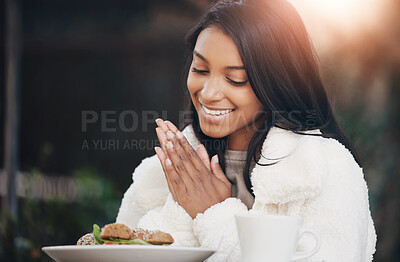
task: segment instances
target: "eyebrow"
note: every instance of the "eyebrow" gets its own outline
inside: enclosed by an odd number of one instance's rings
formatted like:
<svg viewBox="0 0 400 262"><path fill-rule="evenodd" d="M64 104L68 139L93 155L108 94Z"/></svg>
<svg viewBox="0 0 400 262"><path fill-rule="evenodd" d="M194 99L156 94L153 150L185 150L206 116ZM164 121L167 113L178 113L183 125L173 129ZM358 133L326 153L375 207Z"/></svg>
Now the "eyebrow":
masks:
<svg viewBox="0 0 400 262"><path fill-rule="evenodd" d="M193 50L193 54L200 58L202 60L207 63L209 63L207 59L202 55L195 50ZM228 69L235 69L244 70L246 69L242 66L227 66L223 68Z"/></svg>

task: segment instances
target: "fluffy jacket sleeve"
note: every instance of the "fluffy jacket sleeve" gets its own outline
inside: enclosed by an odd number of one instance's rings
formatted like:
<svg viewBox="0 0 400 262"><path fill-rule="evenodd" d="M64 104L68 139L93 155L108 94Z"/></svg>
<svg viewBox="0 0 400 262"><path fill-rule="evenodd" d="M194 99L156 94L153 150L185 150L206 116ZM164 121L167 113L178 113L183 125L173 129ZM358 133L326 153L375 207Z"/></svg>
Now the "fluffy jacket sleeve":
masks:
<svg viewBox="0 0 400 262"><path fill-rule="evenodd" d="M376 238L375 230L369 209L368 190L362 170L358 165L349 151L335 139L328 139L317 136L296 135L284 130L275 129L264 146L263 152L266 157L259 162L270 163L270 159L283 158L275 164L262 169L255 169L252 175L252 181L256 198L253 209L270 214L290 215L304 217L304 226L313 229L320 234L322 243L319 252L306 261L352 261L359 262L372 261L375 250ZM304 251L312 249L314 245L313 237L305 235L299 240L298 251Z"/></svg>
<svg viewBox="0 0 400 262"><path fill-rule="evenodd" d="M173 246L187 246L191 247L195 246L199 246L198 241L193 232L193 220L190 216L178 203L174 201L172 196L170 193L164 206L150 210L139 220L138 227L147 229L152 230L159 230L170 233L174 239Z"/></svg>
<svg viewBox="0 0 400 262"><path fill-rule="evenodd" d="M304 226L313 229L320 234L322 242L320 250L312 257L303 261L311 262L316 261L334 262L338 261L359 262L372 261L375 250L376 236L369 208L367 184L364 179L362 169L358 166L350 152L336 140L319 137L294 135L285 133L277 134L276 130L271 133L268 146L264 147L263 154L265 158L260 162L268 163L277 162L272 165L264 167L259 166L254 169L251 176L255 198L255 203L250 213L298 216L304 217ZM202 247L214 248L219 251L208 260L209 262L226 261L240 261L239 243L234 218L234 214L243 214L249 212L244 204L239 199L229 198L223 202L212 206L202 214L198 214L193 223L194 232ZM315 242L312 236L304 235L299 241L297 252L310 251L314 247ZM273 143L279 140L279 146Z"/></svg>
<svg viewBox="0 0 400 262"><path fill-rule="evenodd" d="M322 241L320 250L311 258L303 261L311 262L320 261L368 262L372 261L376 243L376 233L369 209L368 190L362 170L357 164L349 151L337 141L316 136L299 135L282 129L272 128L263 144L262 151L261 164L273 164L265 166L256 165L251 174L255 202L250 212L238 198L230 198L207 209L203 214L198 214L194 220L173 199L169 191L161 166L156 155L146 159L135 169L133 176L134 181L125 194L116 220L133 228L138 226L149 229L157 229L171 233L178 246L198 246L216 249L216 253L208 259L208 262L235 262L241 260L237 232L234 218L236 214L254 213L296 216L304 217L304 225L319 233ZM301 252L313 249L314 241L311 236L305 235L300 238L297 251ZM184 133L194 148L198 142L191 134L189 127Z"/></svg>
<svg viewBox="0 0 400 262"><path fill-rule="evenodd" d="M133 182L125 193L121 203L117 217L115 222L123 223L132 228L136 227L140 218L147 212L152 209L162 206L166 201L169 191L165 178L161 175L163 174L162 168L160 163L157 163L158 160L156 155L150 157L143 159L134 171L132 175Z"/></svg>
<svg viewBox="0 0 400 262"><path fill-rule="evenodd" d="M194 232L202 247L214 249L218 251L206 261L210 262L235 261L240 261L240 253L239 244L235 222L234 216L237 214L244 214L248 212L247 208L238 198L229 198L224 201L213 206L208 209L203 213L196 216L193 223Z"/></svg>
<svg viewBox="0 0 400 262"><path fill-rule="evenodd" d="M193 219L187 214L185 210L174 201L169 191L161 165L156 155L145 159L135 170L132 176L134 181L125 193L117 217L116 222L125 224L131 228L138 227L151 230L160 230L171 234L174 239L174 245L185 246L197 246L198 242L193 233Z"/></svg>
<svg viewBox="0 0 400 262"><path fill-rule="evenodd" d="M368 189L362 169L358 165L349 151L342 145L334 139L312 138L306 138L303 145L299 147L299 155L303 156L305 161L314 167L319 166L325 170L320 169L321 176L319 188L313 197L299 197L297 202L287 202L287 215L298 215L305 218L305 226L316 230L321 236L322 244L319 252L308 261L348 261L361 262L372 261L376 242L376 235L369 208ZM315 245L311 236L304 235L299 242L299 251L309 250Z"/></svg>

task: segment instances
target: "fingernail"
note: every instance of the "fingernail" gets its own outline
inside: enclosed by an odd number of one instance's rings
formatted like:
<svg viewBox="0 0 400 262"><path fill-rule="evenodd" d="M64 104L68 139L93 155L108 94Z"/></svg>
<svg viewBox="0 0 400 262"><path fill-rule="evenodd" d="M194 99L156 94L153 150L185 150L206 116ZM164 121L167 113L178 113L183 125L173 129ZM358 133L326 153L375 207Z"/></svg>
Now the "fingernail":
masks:
<svg viewBox="0 0 400 262"><path fill-rule="evenodd" d="M218 155L215 155L215 163L219 163Z"/></svg>
<svg viewBox="0 0 400 262"><path fill-rule="evenodd" d="M168 141L167 146L171 149L173 149L173 145L171 141Z"/></svg>
<svg viewBox="0 0 400 262"><path fill-rule="evenodd" d="M169 166L173 165L171 164L173 163L169 160L171 159L166 159L166 164Z"/></svg>
<svg viewBox="0 0 400 262"><path fill-rule="evenodd" d="M182 133L181 133L179 130L176 134L179 139L183 138L184 137Z"/></svg>
<svg viewBox="0 0 400 262"><path fill-rule="evenodd" d="M167 131L167 138L172 139L174 138L174 134L170 131Z"/></svg>

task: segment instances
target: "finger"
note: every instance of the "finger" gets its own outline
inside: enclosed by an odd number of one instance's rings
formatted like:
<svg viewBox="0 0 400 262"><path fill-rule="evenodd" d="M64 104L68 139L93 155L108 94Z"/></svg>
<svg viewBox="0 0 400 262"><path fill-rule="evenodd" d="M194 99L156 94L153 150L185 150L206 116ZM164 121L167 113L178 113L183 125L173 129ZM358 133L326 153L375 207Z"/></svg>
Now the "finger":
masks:
<svg viewBox="0 0 400 262"><path fill-rule="evenodd" d="M175 133L176 136L183 142L185 142L186 141L188 145L190 145L189 141L187 139L177 127L171 122L167 120L164 122L169 129L170 130ZM208 153L207 153L207 157L208 157ZM205 152L208 152L206 151L205 149ZM208 162L209 164L209 161Z"/></svg>
<svg viewBox="0 0 400 262"><path fill-rule="evenodd" d="M197 146L195 151L196 151L197 154L202 161L205 166L210 170L211 170L210 164L210 160L207 152L203 144L201 144Z"/></svg>
<svg viewBox="0 0 400 262"><path fill-rule="evenodd" d="M165 164L166 157L163 152L161 148L160 147L156 147L154 148L162 166L167 182L169 189L175 201L177 201L177 198L175 190L173 185L166 171Z"/></svg>
<svg viewBox="0 0 400 262"><path fill-rule="evenodd" d="M179 196L187 193L186 186L180 175L177 172L175 168L172 163L172 161L168 158L167 158L164 163L165 163L166 173L168 177L169 181L170 180L175 192L176 192L177 197L176 201L179 202Z"/></svg>
<svg viewBox="0 0 400 262"><path fill-rule="evenodd" d="M175 134L181 146L185 151L196 168L198 170L202 173L206 173L204 172L207 166L204 162L199 156L196 151L190 144L184 135L179 131ZM207 154L207 158L209 153L205 152L202 153L204 159L204 155ZM203 149L206 151L205 148Z"/></svg>
<svg viewBox="0 0 400 262"><path fill-rule="evenodd" d="M165 123L163 119L157 117L156 122L159 127L158 128L158 133L159 133L162 140L162 142L160 141L164 146L162 146L163 150L165 154L166 155L167 155L166 148L166 146L165 146L168 141L167 142L166 132L169 130L167 125ZM156 129L157 131L157 128Z"/></svg>
<svg viewBox="0 0 400 262"><path fill-rule="evenodd" d="M183 164L184 167L187 174L191 177L194 182L200 181L201 183L202 179L203 178L199 176L201 175L199 172L190 159L190 158L187 152L185 151L177 140L174 134L170 131L168 131L167 134L167 139L173 143L175 151L176 154L172 157L171 155L171 159L174 164ZM207 176L210 176L209 172Z"/></svg>
<svg viewBox="0 0 400 262"><path fill-rule="evenodd" d="M211 168L212 172L215 176L217 178L225 184L226 186L231 187L232 184L231 183L226 177L222 169L219 164L218 157L218 155L214 155L211 160Z"/></svg>
<svg viewBox="0 0 400 262"><path fill-rule="evenodd" d="M173 165L178 172L178 174L184 176L184 181L188 183L192 184L193 181L190 181L185 174L181 174L179 173L184 172L185 168L184 170L182 163L176 160L176 155L175 157L173 147L168 149L167 145L168 141L167 137L166 136L166 132L163 130L168 129L165 124L164 124L162 119L158 119L157 118L156 123L160 126L156 128L156 131L158 136L165 156L171 160L172 160ZM172 133L171 131L168 132Z"/></svg>
<svg viewBox="0 0 400 262"><path fill-rule="evenodd" d="M179 133L179 129L171 122L167 120L163 122L165 123L165 125L172 131L176 134L178 131Z"/></svg>
<svg viewBox="0 0 400 262"><path fill-rule="evenodd" d="M165 132L169 131L168 130L168 127L165 123L163 119L159 118L157 119L156 120L156 124Z"/></svg>
<svg viewBox="0 0 400 262"><path fill-rule="evenodd" d="M156 128L156 133L158 138L160 142L161 148L163 151L165 156L167 157L168 155L166 148L166 143L168 142L164 131L159 127Z"/></svg>
<svg viewBox="0 0 400 262"><path fill-rule="evenodd" d="M186 154L183 150L179 148L179 143L173 144L173 142L168 140L167 145L167 149L168 157L172 162L172 164L178 174L181 178L182 180L189 189L193 188L195 186L194 182L194 178L196 178L193 174L197 171L193 165L191 163Z"/></svg>
<svg viewBox="0 0 400 262"><path fill-rule="evenodd" d="M160 147L154 147L154 149L161 163L163 164L166 159L166 157L164 153ZM164 166L163 167L164 169Z"/></svg>

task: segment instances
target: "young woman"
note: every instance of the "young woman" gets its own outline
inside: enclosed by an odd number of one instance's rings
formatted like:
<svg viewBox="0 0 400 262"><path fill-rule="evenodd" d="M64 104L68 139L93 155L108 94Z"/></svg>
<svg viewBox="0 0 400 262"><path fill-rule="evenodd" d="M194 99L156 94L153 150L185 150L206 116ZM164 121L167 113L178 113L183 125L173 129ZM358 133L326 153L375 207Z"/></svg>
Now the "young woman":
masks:
<svg viewBox="0 0 400 262"><path fill-rule="evenodd" d="M190 107L192 121L180 132L172 122L158 119L156 131L162 147L155 148L156 155L143 160L133 173L134 182L125 194L116 221L135 228L157 229L171 233L175 240L175 245L208 247L219 250L209 261L241 261L234 219L234 214L253 213L274 214L304 217L306 226L314 229L321 235L322 247L309 261L372 261L375 250L376 236L369 209L368 190L357 156L335 120L322 83L313 49L301 19L293 7L284 0L250 1L221 1L211 7L186 36L189 51L187 85L191 100ZM300 239L298 251L310 250L314 246L313 239L306 235Z"/></svg>

